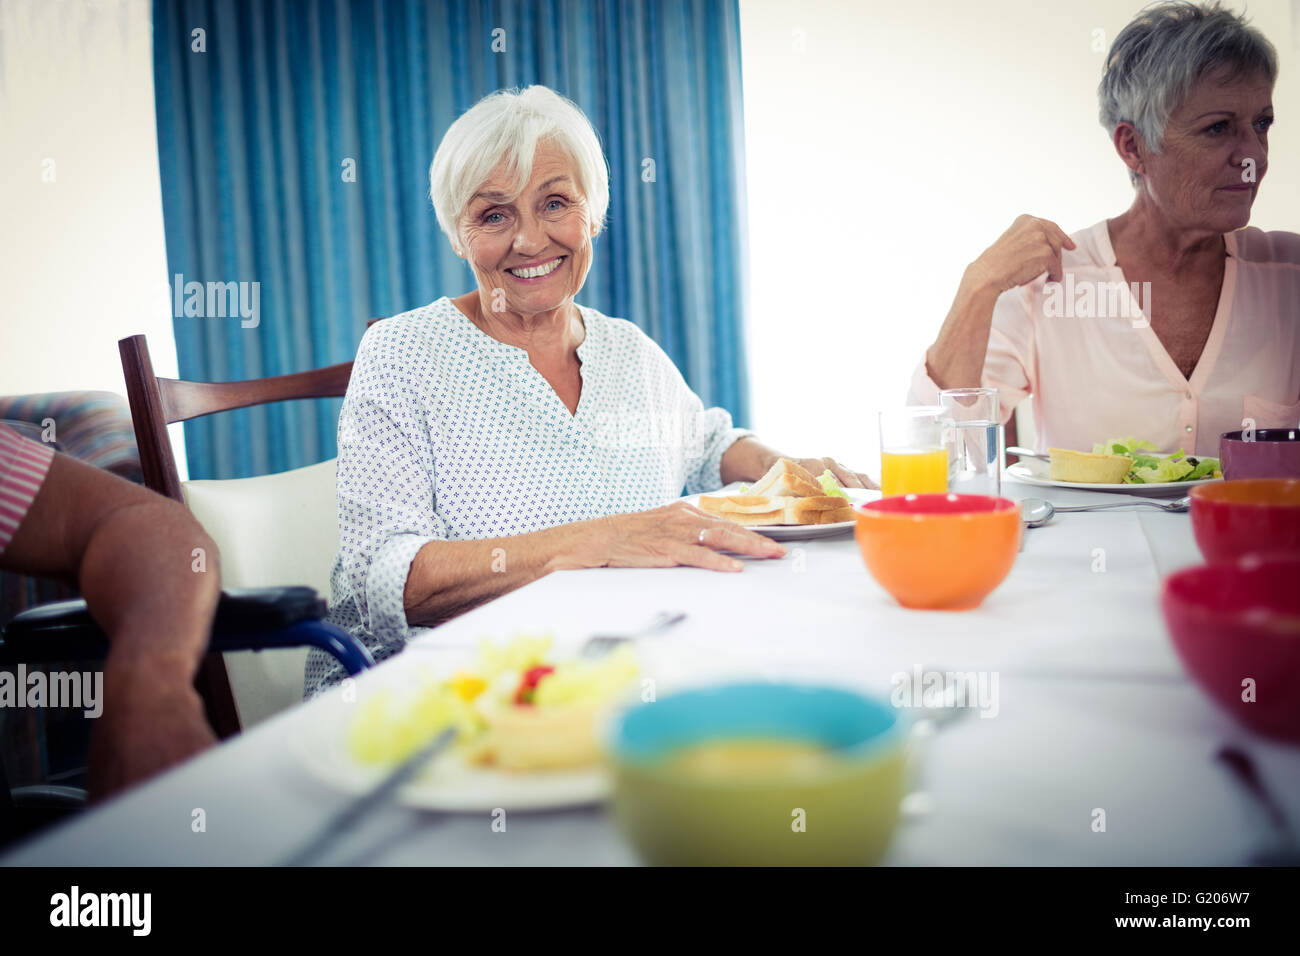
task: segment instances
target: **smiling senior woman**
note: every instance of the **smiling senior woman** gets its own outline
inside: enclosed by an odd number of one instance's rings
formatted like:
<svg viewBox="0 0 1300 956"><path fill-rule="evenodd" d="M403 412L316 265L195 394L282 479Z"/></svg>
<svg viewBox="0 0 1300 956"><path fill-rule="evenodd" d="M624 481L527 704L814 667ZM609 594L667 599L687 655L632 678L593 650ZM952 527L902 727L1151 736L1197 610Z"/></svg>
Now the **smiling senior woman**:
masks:
<svg viewBox="0 0 1300 956"><path fill-rule="evenodd" d="M573 302L586 278L609 199L607 166L592 126L577 107L545 86L518 91L500 91L483 99L449 127L430 167L431 194L439 224L475 274L478 288L374 324L360 344L340 418L337 486L340 544L332 575L331 619L359 636L380 659L402 649L410 626L433 625L555 570L616 566L663 567L682 565L737 572L744 564L720 552L779 558L785 549L762 536L676 501L684 486L691 494L761 477L779 455L733 425L726 410L705 408L663 351L634 325ZM330 658L314 652L307 667L308 691L343 676ZM871 480L828 459L798 459L817 473L828 467L846 487L869 487Z"/></svg>
<svg viewBox="0 0 1300 956"><path fill-rule="evenodd" d="M1031 394L1040 450L1052 446L1085 450L1108 438L1132 435L1152 441L1162 450L1215 456L1220 433L1245 427L1295 426L1300 414L1300 235L1245 228L1265 171L1277 62L1272 44L1243 18L1214 4L1166 3L1146 9L1117 36L1108 56L1099 92L1101 119L1135 186L1134 202L1126 212L1068 237L1054 222L1023 215L966 270L948 317L912 381L913 399L932 401L937 389L981 385L999 388L1003 421L1023 398Z"/></svg>

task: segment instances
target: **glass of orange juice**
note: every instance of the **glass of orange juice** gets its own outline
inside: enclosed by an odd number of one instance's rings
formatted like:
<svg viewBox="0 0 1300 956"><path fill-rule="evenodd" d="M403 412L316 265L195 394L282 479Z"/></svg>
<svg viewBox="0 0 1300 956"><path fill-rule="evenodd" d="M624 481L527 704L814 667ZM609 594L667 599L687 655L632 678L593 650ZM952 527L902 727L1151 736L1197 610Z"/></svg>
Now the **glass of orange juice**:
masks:
<svg viewBox="0 0 1300 956"><path fill-rule="evenodd" d="M881 472L881 489L884 496L909 494L942 493L948 491L949 459L947 436L950 425L946 410L940 406L910 406L902 409L883 411L879 415L882 459Z"/></svg>

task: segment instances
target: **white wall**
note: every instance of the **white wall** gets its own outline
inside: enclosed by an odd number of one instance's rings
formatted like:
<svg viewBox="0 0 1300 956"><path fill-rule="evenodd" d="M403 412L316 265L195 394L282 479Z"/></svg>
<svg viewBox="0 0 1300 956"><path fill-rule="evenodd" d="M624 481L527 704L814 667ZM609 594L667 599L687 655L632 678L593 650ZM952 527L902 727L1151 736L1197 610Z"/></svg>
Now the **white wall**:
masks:
<svg viewBox="0 0 1300 956"><path fill-rule="evenodd" d="M1141 0L1084 0L1069 4L1031 0L918 0L906 5L860 0L741 0L753 305L749 335L755 424L767 441L793 453L834 455L877 473L875 411L904 400L908 373L939 327L962 269L1022 211L1050 217L1072 231L1122 211L1129 199L1127 179L1096 119L1095 91L1103 54L1093 51L1094 30L1102 29L1107 44L1141 5ZM157 373L176 375L156 152L149 0L0 0L0 299L0 394L92 388L124 392L115 341L137 331L148 335ZM1270 160L1253 223L1265 228L1300 229L1300 72L1300 0L1252 0L1250 16L1278 47L1282 63ZM46 158L55 159L55 183L40 180Z"/></svg>
<svg viewBox="0 0 1300 956"><path fill-rule="evenodd" d="M988 0L917 0L904 4L857 0L740 0L750 224L752 313L749 337L755 427L769 443L789 452L834 456L879 475L875 411L905 402L909 374L945 317L962 270L1022 212L1050 218L1072 232L1124 211L1132 198L1127 176L1097 119L1096 91L1104 54L1094 51L1094 29L1103 31L1106 48L1145 0ZM1270 135L1270 166L1251 221L1262 228L1300 230L1300 1L1251 0L1250 18L1277 46L1282 69L1274 101L1278 121Z"/></svg>
<svg viewBox="0 0 1300 956"><path fill-rule="evenodd" d="M0 0L0 205L5 223L0 235L0 395L97 388L126 395L116 340L137 333L147 334L156 373L174 378L178 370L171 321L153 99L151 3L145 0ZM184 448L175 432L172 439L183 471ZM51 159L53 182L43 181Z"/></svg>

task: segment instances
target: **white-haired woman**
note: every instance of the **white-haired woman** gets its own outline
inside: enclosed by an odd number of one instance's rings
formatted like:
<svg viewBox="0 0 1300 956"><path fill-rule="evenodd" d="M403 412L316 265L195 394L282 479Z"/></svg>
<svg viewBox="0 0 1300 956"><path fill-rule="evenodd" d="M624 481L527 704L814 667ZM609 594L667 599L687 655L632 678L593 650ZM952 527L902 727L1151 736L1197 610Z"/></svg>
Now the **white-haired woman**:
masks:
<svg viewBox="0 0 1300 956"><path fill-rule="evenodd" d="M1100 117L1135 186L1134 200L1127 212L1069 236L1052 221L1023 215L966 270L949 315L912 380L913 397L930 401L937 389L981 385L999 388L1004 422L1023 398L1031 394L1040 450L1052 446L1085 450L1111 437L1134 436L1152 441L1162 450L1216 456L1220 433L1245 427L1296 426L1300 414L1300 235L1245 228L1265 171L1277 60L1272 44L1240 16L1215 4L1166 3L1145 9L1114 40L1099 89Z"/></svg>
<svg viewBox="0 0 1300 956"><path fill-rule="evenodd" d="M359 347L339 423L338 494L340 550L333 568L331 618L364 639L380 658L402 649L409 626L432 625L555 570L612 566L687 566L738 572L744 564L724 551L759 558L780 557L785 550L765 537L676 501L684 486L690 494L761 477L779 455L733 425L724 409L705 409L663 351L634 325L574 303L586 279L609 199L607 164L590 123L575 105L543 86L491 94L460 117L447 131L430 166L431 195L439 224L476 276L478 288L374 324ZM828 459L800 459L817 473L829 468L846 487L870 486L869 479ZM308 664L308 690L342 676L324 655L314 654Z"/></svg>

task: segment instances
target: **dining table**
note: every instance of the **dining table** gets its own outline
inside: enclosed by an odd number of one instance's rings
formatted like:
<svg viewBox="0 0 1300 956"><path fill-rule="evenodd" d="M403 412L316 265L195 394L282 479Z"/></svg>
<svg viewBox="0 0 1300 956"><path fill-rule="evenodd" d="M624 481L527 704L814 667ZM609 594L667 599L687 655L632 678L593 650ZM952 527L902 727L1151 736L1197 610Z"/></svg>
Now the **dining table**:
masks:
<svg viewBox="0 0 1300 956"><path fill-rule="evenodd" d="M407 668L450 668L485 639L501 642L521 634L552 634L558 655L577 650L591 634L634 632L663 611L684 613L681 623L636 644L658 698L690 686L736 680L780 681L851 688L911 710L910 690L929 674L975 675L985 693L953 719L912 723L913 758L902 818L883 863L890 865L1243 865L1276 840L1276 827L1216 755L1226 746L1245 753L1286 816L1300 825L1300 748L1257 735L1218 708L1187 675L1172 645L1159 605L1163 577L1201 561L1187 513L1168 513L1105 493L1004 482L1007 498L1044 497L1057 504L1126 502L1124 508L1060 514L1027 531L1011 572L977 609L928 612L903 608L868 574L852 534L788 543L783 558L747 560L738 574L692 569L596 569L553 573L432 629L414 629L406 649L356 678L356 692ZM332 705L329 692L274 716L152 780L44 832L0 857L2 865L269 865L285 861L356 797L311 771L296 746ZM375 808L328 846L318 862L341 865L632 865L640 861L604 803L512 811L510 805L463 812L431 811L394 800Z"/></svg>

